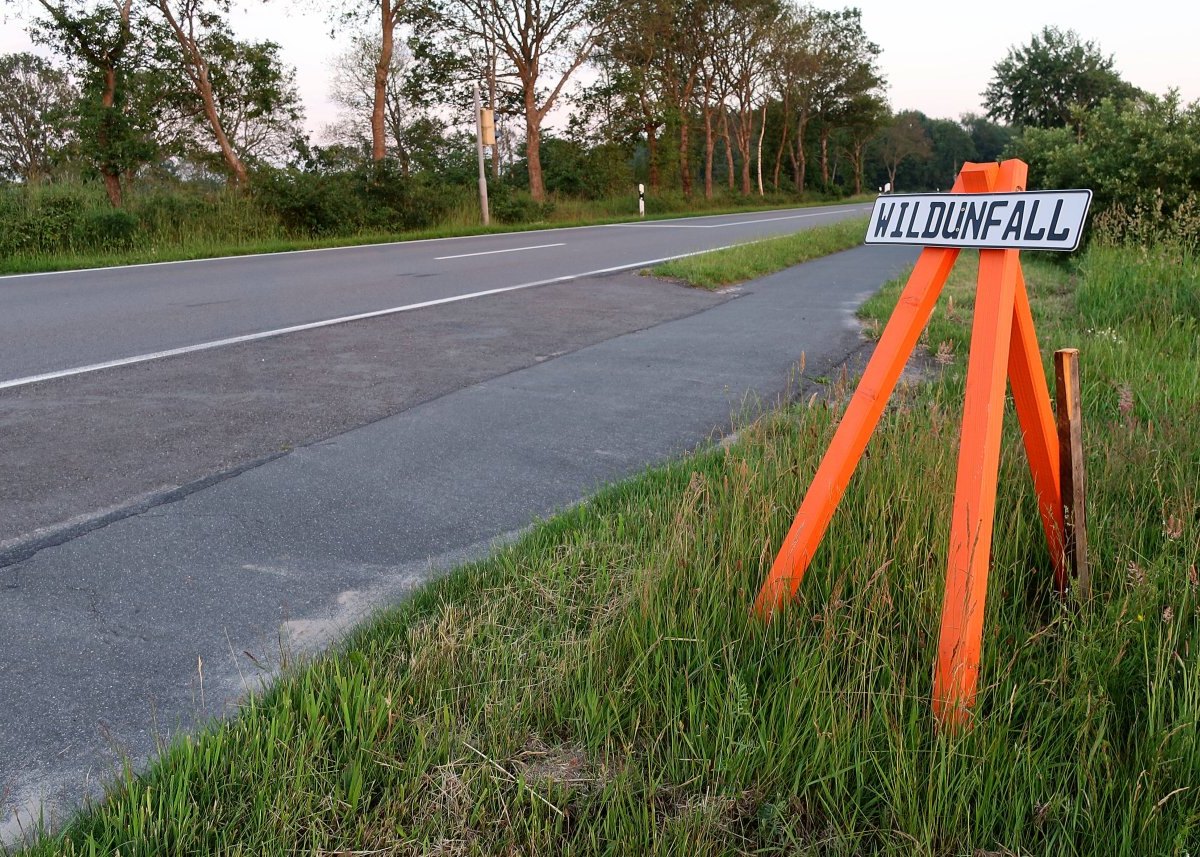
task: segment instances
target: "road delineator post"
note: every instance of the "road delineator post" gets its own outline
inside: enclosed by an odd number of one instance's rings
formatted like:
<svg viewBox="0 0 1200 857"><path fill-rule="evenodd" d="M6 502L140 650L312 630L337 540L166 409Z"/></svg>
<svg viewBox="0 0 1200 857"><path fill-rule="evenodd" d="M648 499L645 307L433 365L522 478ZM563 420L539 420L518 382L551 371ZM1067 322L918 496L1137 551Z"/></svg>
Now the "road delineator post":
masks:
<svg viewBox="0 0 1200 857"><path fill-rule="evenodd" d="M939 723L952 729L968 723L976 695L995 510L1006 382L1010 382L1038 503L1039 514L1052 558L1056 587L1063 592L1068 577L1059 434L1049 396L1018 251L1001 246L981 249L968 369L937 661L933 673L932 708ZM905 365L931 315L959 252L956 247L926 247L921 253L756 599L755 613L767 620L795 595ZM1010 193L1026 190L1027 165L1012 159L1001 164L964 164L951 194ZM916 207L906 228L913 237Z"/></svg>

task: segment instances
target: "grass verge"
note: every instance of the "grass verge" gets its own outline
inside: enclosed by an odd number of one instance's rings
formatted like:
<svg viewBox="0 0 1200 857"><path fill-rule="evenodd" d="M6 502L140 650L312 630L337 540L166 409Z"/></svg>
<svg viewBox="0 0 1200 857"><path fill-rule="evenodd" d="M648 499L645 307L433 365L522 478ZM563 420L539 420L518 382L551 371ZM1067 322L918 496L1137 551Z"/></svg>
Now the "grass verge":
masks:
<svg viewBox="0 0 1200 857"><path fill-rule="evenodd" d="M274 253L479 235L537 231L561 228L740 213L851 204L866 201L869 197L855 197L835 203L824 201L775 200L769 205L716 204L709 208L702 204L654 213L642 219L633 214L613 213L613 207L604 201L592 203L569 201L559 204L552 219L528 223L495 223L487 227L477 224L478 212L472 208L467 214L455 209L446 223L433 228L407 232L384 232L303 238L278 234L279 227L268 222L261 216L246 229L251 237L230 240L225 230L214 230L210 236L199 230L194 234L174 236L171 240L156 241L110 252L14 254L0 257L0 275L70 270Z"/></svg>
<svg viewBox="0 0 1200 857"><path fill-rule="evenodd" d="M336 651L287 676L231 721L177 743L143 777L129 777L100 805L33 847L31 854L432 854L1193 855L1200 851L1200 495L1200 316L1195 301L1200 261L1184 252L1091 250L1070 266L1029 258L1026 273L1044 350L1072 344L1082 351L1095 598L1087 605L1053 599L1049 566L1013 414L1006 421L977 725L951 738L933 730L927 697L937 636L973 282L972 260L965 253L923 343L941 377L897 391L793 608L766 628L750 618L748 607L843 408L849 389L766 416L745 429L737 442L653 470L539 526L514 546L451 575L357 632ZM875 327L887 316L899 290L893 283L863 309Z"/></svg>
<svg viewBox="0 0 1200 857"><path fill-rule="evenodd" d="M760 240L663 263L650 270L653 275L678 280L710 290L766 275L806 261L861 245L866 230L867 218L853 218L784 236Z"/></svg>

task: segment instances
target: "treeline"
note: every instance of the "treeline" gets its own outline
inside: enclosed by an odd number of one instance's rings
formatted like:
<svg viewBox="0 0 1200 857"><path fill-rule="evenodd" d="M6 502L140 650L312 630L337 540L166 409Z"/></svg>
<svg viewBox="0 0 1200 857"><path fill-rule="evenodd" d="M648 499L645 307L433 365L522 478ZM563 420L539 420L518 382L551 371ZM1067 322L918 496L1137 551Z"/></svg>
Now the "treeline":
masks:
<svg viewBox="0 0 1200 857"><path fill-rule="evenodd" d="M858 9L831 11L775 0L548 0L530 5L481 0L342 0L329 11L328 25L351 39L330 70L331 94L342 110L317 143L307 138L293 70L283 65L277 43L239 39L230 26L228 0L32 0L29 32L55 59L22 54L0 57L0 78L12 83L0 92L0 176L12 183L0 203L0 218L18 218L38 204L28 193L39 186L97 181L115 214L92 213L57 234L115 236L144 229L146 217L128 191L208 195L233 193L289 235L409 230L445 221L448 211L468 199L475 180L473 86L496 115L497 139L487 157L497 215L507 221L546 219L565 198L599 200L630 194L638 181L666 208L807 194L833 198L885 188L903 191L947 188L963 162L1025 153L1040 187L1071 182L1065 174L1099 129L1161 121L1193 137L1195 109L1142 93L1118 76L1111 59L1073 33L1047 28L1000 60L985 94L987 114L941 119L889 107L878 45L865 32ZM1139 194L1168 182L1167 176L1140 176L1128 185ZM1176 175L1174 192L1195 187L1195 174Z"/></svg>

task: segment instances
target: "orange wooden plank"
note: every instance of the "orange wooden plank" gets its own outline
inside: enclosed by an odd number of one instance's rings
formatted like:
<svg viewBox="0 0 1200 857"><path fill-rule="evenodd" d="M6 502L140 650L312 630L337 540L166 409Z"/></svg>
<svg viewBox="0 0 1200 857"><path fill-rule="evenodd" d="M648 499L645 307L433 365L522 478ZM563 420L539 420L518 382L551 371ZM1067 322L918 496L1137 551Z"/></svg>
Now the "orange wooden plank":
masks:
<svg viewBox="0 0 1200 857"><path fill-rule="evenodd" d="M787 600L794 596L905 365L930 316L959 251L955 249L924 249L921 254L815 475L756 600L755 612L767 619Z"/></svg>
<svg viewBox="0 0 1200 857"><path fill-rule="evenodd" d="M755 613L766 619L795 595L903 369L930 316L959 251L955 249L928 248L923 250L888 322L849 405L820 464L756 600ZM996 164L965 164L951 192L985 192L992 187L1000 170Z"/></svg>
<svg viewBox="0 0 1200 857"><path fill-rule="evenodd" d="M968 366L956 486L952 515L947 575L937 662L934 675L933 704L936 718L950 727L965 722L976 693L992 538L1009 349L1020 254L1014 250L982 250L980 256L977 293Z"/></svg>
<svg viewBox="0 0 1200 857"><path fill-rule="evenodd" d="M1064 559L1064 525L1059 463L1060 457L1060 444L1023 275L1018 271L1009 356L1008 371L1016 412L1021 426L1024 445L1032 477L1040 515L1054 569L1056 585L1060 593L1065 590L1066 578Z"/></svg>

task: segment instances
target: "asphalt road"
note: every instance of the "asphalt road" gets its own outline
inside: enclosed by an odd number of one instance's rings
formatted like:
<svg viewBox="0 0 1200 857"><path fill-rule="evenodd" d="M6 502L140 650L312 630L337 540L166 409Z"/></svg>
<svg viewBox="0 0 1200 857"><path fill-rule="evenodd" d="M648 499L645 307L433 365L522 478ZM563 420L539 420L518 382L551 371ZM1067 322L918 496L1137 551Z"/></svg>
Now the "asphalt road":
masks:
<svg viewBox="0 0 1200 857"><path fill-rule="evenodd" d="M867 213L871 207L858 204L435 240L47 274L0 277L0 385L41 374L363 313L375 312L559 278L632 267L669 256L695 252Z"/></svg>
<svg viewBox="0 0 1200 857"><path fill-rule="evenodd" d="M127 756L140 764L166 738L226 712L277 663L279 647L301 652L326 644L364 614L610 481L687 450L728 429L735 416L807 387L793 368L803 352L811 376L822 375L864 351L851 311L863 298L916 257L901 248L859 248L715 296L627 273L587 277L0 390L0 636L0 840L45 806L52 814L97 790ZM61 343L66 359L37 342L1 346L36 373L290 323L373 305L337 276L357 276L378 303L411 302L425 283L404 281L390 291L362 272L398 247L363 249L368 261L360 267L353 252L322 262L333 294L320 298L316 281L304 286L308 312L237 328L247 314L196 306L192 325L181 316L163 340L137 312L137 288L150 318L171 318L152 298L154 284L181 270L203 282L205 266L157 266L44 280L58 301L95 299L97 315L115 319L126 302L126 325ZM731 233L643 225L606 231L613 246L574 267L614 267L629 256L625 242L656 236L630 264L683 251L673 241L730 243ZM286 293L288 276L258 268L262 260L237 260L253 267L243 283L223 277L210 288L244 293L247 304L271 304L259 291ZM546 279L558 269L505 272L508 263L535 264L520 252L465 258L494 283ZM493 237L471 241L551 243L594 229ZM441 297L469 293L476 287L439 273ZM792 230L821 219L768 220L755 228ZM437 256L483 246L464 241L442 242ZM296 257L282 258L293 280L309 282ZM29 277L0 282L31 299ZM0 309L0 327L20 328Z"/></svg>

